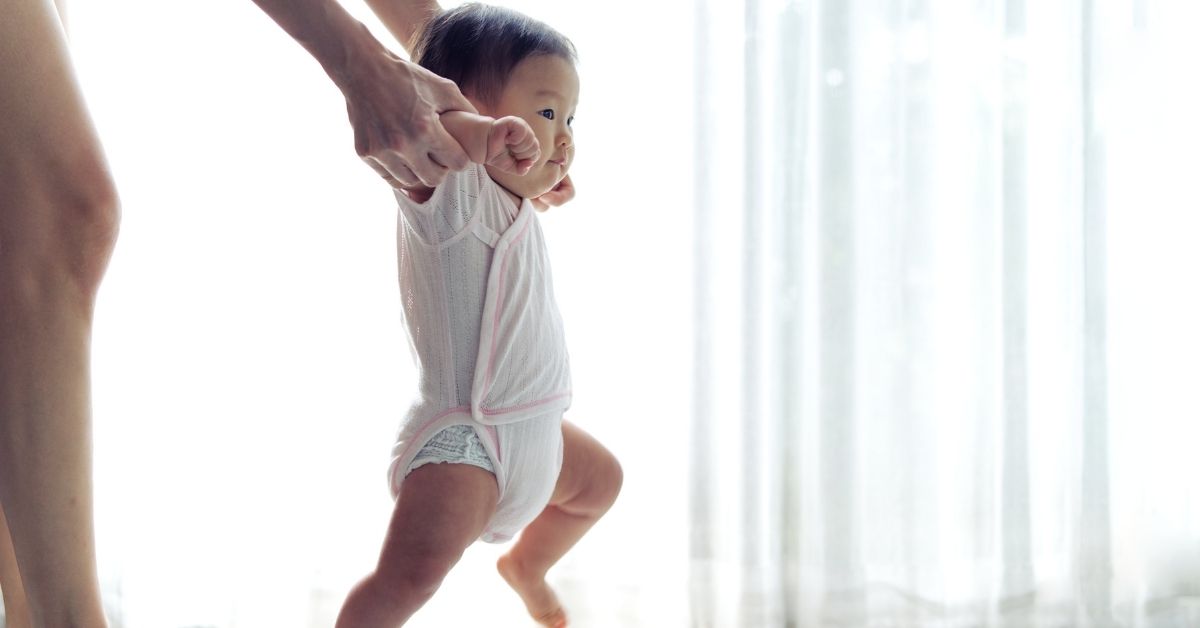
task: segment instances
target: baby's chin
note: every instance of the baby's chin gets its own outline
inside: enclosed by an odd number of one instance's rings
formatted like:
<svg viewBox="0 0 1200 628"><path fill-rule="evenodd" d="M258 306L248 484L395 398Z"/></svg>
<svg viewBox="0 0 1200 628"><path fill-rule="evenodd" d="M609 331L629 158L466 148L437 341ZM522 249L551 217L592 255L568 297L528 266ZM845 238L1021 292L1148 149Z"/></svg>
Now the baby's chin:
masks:
<svg viewBox="0 0 1200 628"><path fill-rule="evenodd" d="M510 173L487 165L487 172L491 178L514 195L527 199L534 199L552 190L563 179L556 174L543 171L537 172L539 167L535 165L534 170L523 176Z"/></svg>

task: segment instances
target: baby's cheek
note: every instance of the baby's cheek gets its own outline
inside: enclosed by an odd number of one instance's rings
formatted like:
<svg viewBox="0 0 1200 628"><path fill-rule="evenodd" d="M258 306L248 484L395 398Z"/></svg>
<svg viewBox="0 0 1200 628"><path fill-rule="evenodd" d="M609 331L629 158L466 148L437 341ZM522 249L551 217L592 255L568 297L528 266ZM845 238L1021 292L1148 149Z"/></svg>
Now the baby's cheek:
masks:
<svg viewBox="0 0 1200 628"><path fill-rule="evenodd" d="M523 198L534 198L545 192L541 189L547 185L544 175L539 178L539 173L535 170L523 176L516 175L488 166L487 171L491 178L500 185L514 194Z"/></svg>

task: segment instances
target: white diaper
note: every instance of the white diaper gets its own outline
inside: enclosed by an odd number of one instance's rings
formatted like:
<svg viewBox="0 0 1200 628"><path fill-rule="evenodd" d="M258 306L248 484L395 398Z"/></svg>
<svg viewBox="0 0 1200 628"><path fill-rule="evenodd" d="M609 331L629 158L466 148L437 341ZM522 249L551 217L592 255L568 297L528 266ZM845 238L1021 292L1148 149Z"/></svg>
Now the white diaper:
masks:
<svg viewBox="0 0 1200 628"><path fill-rule="evenodd" d="M474 465L494 474L495 470L479 436L470 425L454 425L440 431L421 448L408 468L406 475L416 469L427 464L445 463Z"/></svg>
<svg viewBox="0 0 1200 628"><path fill-rule="evenodd" d="M408 426L415 428L402 432L394 448L389 473L391 493L394 499L399 493L400 485L409 472L424 464L440 462L467 463L487 469L471 451L475 443L481 445L497 481L499 491L497 508L479 538L485 542L498 543L510 540L545 508L551 498L562 463L562 439L561 414L557 413L499 425L485 425L474 421L468 408L464 407L428 421L417 429L415 420ZM469 427L474 433L474 439L460 427Z"/></svg>

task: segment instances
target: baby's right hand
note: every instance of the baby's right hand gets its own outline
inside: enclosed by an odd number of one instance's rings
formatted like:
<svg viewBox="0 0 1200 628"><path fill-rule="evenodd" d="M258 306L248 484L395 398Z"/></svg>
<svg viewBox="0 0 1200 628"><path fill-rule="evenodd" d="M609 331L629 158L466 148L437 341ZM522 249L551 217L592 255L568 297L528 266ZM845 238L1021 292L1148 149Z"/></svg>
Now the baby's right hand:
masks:
<svg viewBox="0 0 1200 628"><path fill-rule="evenodd" d="M540 147L537 139L528 123L516 116L505 116L494 121L488 135L486 164L507 171L522 175L526 174L540 155Z"/></svg>

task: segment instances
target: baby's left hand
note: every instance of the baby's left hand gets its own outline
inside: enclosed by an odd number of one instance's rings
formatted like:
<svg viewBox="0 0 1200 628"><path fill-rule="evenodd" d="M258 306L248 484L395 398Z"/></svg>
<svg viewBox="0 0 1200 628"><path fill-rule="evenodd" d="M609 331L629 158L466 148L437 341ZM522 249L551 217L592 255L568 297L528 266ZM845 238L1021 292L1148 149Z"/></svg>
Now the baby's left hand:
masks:
<svg viewBox="0 0 1200 628"><path fill-rule="evenodd" d="M552 206L560 206L574 198L576 191L572 181L571 182L570 175L566 175L553 189L538 197L530 200L537 211L546 211Z"/></svg>
<svg viewBox="0 0 1200 628"><path fill-rule="evenodd" d="M505 116L494 121L488 135L486 164L521 175L525 175L540 156L539 143L528 123L516 116Z"/></svg>

